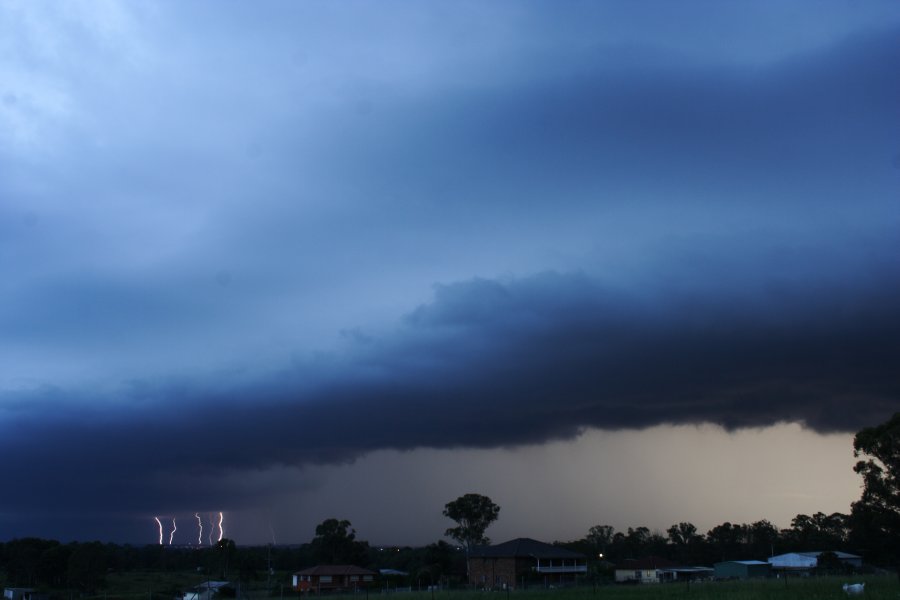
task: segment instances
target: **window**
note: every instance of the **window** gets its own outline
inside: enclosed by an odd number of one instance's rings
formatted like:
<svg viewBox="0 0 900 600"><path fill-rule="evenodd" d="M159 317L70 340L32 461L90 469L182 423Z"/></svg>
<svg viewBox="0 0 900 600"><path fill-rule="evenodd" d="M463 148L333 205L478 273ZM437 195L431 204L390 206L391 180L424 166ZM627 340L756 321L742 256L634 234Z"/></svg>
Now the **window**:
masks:
<svg viewBox="0 0 900 600"><path fill-rule="evenodd" d="M332 581L332 576L324 575L320 577L320 582L323 583L331 583Z"/></svg>

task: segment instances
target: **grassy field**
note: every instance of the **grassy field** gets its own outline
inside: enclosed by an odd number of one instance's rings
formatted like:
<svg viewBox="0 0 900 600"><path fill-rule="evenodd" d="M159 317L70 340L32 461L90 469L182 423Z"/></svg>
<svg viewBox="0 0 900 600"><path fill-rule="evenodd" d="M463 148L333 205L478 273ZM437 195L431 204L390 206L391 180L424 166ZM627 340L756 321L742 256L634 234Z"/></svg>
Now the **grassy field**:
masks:
<svg viewBox="0 0 900 600"><path fill-rule="evenodd" d="M847 578L824 577L775 580L693 583L626 586L613 585L549 590L535 588L508 592L474 592L459 590L428 592L396 592L385 594L380 590L370 590L369 596L391 596L399 600L496 600L516 599L521 600L772 600L847 600L841 586L846 582L866 582L865 595L854 598L861 600L900 600L900 585L896 576L866 576ZM152 600L170 600L178 589L183 590L202 582L202 577L194 573L130 574L109 576L106 592L93 598L109 600ZM259 600L282 597L278 590L273 595L258 581L252 588L242 590L241 600ZM366 597L365 592L351 595L338 595L324 596L334 600L359 600ZM299 597L285 588L283 596L284 600L295 600Z"/></svg>
<svg viewBox="0 0 900 600"><path fill-rule="evenodd" d="M841 586L846 582L866 581L866 590L862 600L900 600L900 588L895 577L859 577L854 579L834 578L789 579L786 586L784 580L777 580L693 583L689 586L685 584L666 584L627 586L612 585L559 590L528 590L510 592L510 599L514 596L522 600L764 600L847 600ZM479 593L457 592L443 592L449 600L488 600L492 598L504 600L505 592L485 592ZM415 593L403 594L410 600L431 600L431 594ZM434 600L440 600L441 593L437 593Z"/></svg>

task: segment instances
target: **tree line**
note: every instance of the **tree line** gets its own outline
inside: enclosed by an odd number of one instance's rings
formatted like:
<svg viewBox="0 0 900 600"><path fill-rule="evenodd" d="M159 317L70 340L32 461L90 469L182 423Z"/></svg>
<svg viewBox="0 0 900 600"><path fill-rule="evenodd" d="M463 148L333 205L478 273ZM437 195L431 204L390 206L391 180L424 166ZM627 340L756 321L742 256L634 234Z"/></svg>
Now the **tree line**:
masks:
<svg viewBox="0 0 900 600"><path fill-rule="evenodd" d="M617 563L626 559L659 556L683 565L708 565L725 560L764 560L774 554L790 552L845 550L848 546L850 516L840 513L826 514L819 512L812 515L799 514L792 519L790 528L780 529L768 520L760 520L749 524L725 522L710 529L704 534L691 522L682 522L672 525L664 531L652 530L647 527L630 527L625 531L617 531L610 525L593 526L582 539L560 544L570 549L581 552L598 561Z"/></svg>
<svg viewBox="0 0 900 600"><path fill-rule="evenodd" d="M358 540L350 522L346 520L327 519L316 527L316 536L309 543L277 546L239 546L227 538L210 547L190 547L155 545L138 546L96 542L63 544L58 541L29 537L0 543L0 582L3 586L76 591L84 593L93 593L105 588L108 574L140 571L161 572L196 572L199 579L227 580L257 587L269 585L276 591L286 581L271 577L273 573L285 574L320 564L351 564L372 568L389 568L407 571L410 575L397 584L409 585L419 581L424 585L461 580L459 574L465 572L464 556L456 547L442 540L423 547L374 547L365 541ZM174 589L153 590L171 597L184 590Z"/></svg>

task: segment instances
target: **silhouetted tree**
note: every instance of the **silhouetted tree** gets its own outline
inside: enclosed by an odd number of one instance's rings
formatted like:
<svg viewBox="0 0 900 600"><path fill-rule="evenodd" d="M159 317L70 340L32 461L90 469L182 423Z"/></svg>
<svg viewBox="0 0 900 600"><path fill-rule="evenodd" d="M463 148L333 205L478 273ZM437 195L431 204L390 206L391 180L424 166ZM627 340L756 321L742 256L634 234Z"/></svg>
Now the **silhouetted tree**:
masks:
<svg viewBox="0 0 900 600"><path fill-rule="evenodd" d="M424 566L432 576L433 582L437 582L443 577L453 571L455 558L458 553L453 546L442 540L426 546L424 553L423 560Z"/></svg>
<svg viewBox="0 0 900 600"><path fill-rule="evenodd" d="M668 538L673 546L670 558L684 565L687 565L702 562L702 547L703 537L697 533L697 528L692 523L686 522L681 522L671 526L667 530Z"/></svg>
<svg viewBox="0 0 900 600"><path fill-rule="evenodd" d="M707 534L707 540L716 559L717 560L733 560L740 559L742 554L742 549L747 537L747 526L732 524L728 521L711 529Z"/></svg>
<svg viewBox="0 0 900 600"><path fill-rule="evenodd" d="M647 554L647 544L650 538L650 529L644 526L634 527L628 527L625 537L625 543L628 550L628 557L633 558L638 558Z"/></svg>
<svg viewBox="0 0 900 600"><path fill-rule="evenodd" d="M15 586L33 587L39 583L38 576L41 570L41 561L46 551L60 545L58 541L30 537L17 539L6 543L5 548L7 560L6 565L6 574L8 582Z"/></svg>
<svg viewBox="0 0 900 600"><path fill-rule="evenodd" d="M458 526L446 529L445 535L457 540L468 550L475 545L485 544L491 542L485 535L485 531L492 523L498 519L500 507L488 497L480 494L468 493L445 505L443 515L457 522Z"/></svg>
<svg viewBox="0 0 900 600"><path fill-rule="evenodd" d="M608 547L612 542L615 531L613 527L609 525L595 525L589 529L586 539L592 546L595 554L598 558L600 554L606 554Z"/></svg>
<svg viewBox="0 0 900 600"><path fill-rule="evenodd" d="M863 491L860 499L852 505L850 521L854 544L867 550L870 559L883 563L897 563L900 558L900 411L885 423L859 431L854 438L854 456L860 459L853 469L863 477Z"/></svg>
<svg viewBox="0 0 900 600"><path fill-rule="evenodd" d="M368 543L356 541L356 534L349 521L331 518L324 521L316 527L315 536L311 543L313 555L317 562L331 564L347 564L364 565L368 563Z"/></svg>
<svg viewBox="0 0 900 600"><path fill-rule="evenodd" d="M99 542L74 544L68 562L68 579L69 585L83 592L89 593L94 592L105 585L105 579L107 568L107 558L105 546Z"/></svg>
<svg viewBox="0 0 900 600"><path fill-rule="evenodd" d="M39 559L37 574L37 580L42 584L52 587L64 587L66 583L67 574L70 556L73 549L71 545L65 546L56 543L44 550Z"/></svg>
<svg viewBox="0 0 900 600"><path fill-rule="evenodd" d="M758 560L762 560L775 554L775 547L779 540L779 531L772 523L764 519L751 524L747 527L748 543L748 550L747 557Z"/></svg>
<svg viewBox="0 0 900 600"><path fill-rule="evenodd" d="M691 523L685 522L681 522L671 526L667 529L668 538L671 543L677 546L687 546L694 538L698 537L696 526Z"/></svg>
<svg viewBox="0 0 900 600"><path fill-rule="evenodd" d="M784 539L794 550L799 551L835 550L843 547L846 541L849 517L841 513L834 513L827 515L821 512L817 512L811 516L799 513L791 522L791 528L783 532Z"/></svg>

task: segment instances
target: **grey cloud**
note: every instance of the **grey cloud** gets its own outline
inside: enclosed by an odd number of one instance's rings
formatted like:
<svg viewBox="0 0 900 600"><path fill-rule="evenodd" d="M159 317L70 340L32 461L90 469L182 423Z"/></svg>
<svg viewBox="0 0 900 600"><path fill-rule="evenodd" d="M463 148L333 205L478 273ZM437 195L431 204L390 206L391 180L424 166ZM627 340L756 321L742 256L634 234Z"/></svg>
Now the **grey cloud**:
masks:
<svg viewBox="0 0 900 600"><path fill-rule="evenodd" d="M707 200L705 190L719 193L716 203L745 203L749 194L758 209L782 202L781 194L772 194L774 187L791 186L793 204L834 203L841 201L821 182L842 180L863 169L882 178L888 176L894 136L884 126L892 117L900 92L894 73L900 59L895 43L895 29L883 33L848 40L829 49L760 69L719 66L666 66L662 56L623 68L605 49L553 56L554 69L529 71L530 77L511 85L442 90L427 102L396 96L385 99L388 107L368 120L359 121L326 147L326 162L365 179L372 193L386 200L403 199L408 210L436 209L442 218L462 218L512 206L528 211L584 204L616 204L650 190L661 205L660 186Z"/></svg>

